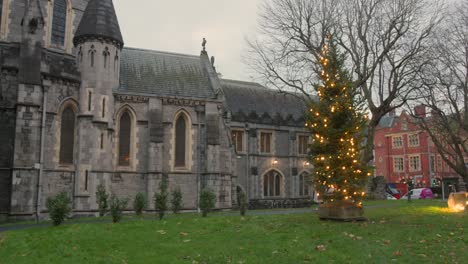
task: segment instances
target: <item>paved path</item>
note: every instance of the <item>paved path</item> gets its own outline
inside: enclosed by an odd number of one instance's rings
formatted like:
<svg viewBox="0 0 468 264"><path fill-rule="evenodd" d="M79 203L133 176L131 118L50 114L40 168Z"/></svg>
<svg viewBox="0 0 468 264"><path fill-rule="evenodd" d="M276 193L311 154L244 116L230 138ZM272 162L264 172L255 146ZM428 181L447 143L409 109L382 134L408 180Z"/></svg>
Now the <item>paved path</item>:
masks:
<svg viewBox="0 0 468 264"><path fill-rule="evenodd" d="M252 210L248 211L247 215L272 215L291 214L314 213L318 210L315 208L299 208L297 209L284 209L262 210ZM2 232L20 230L32 228L46 227L50 227L52 223L46 222L42 223L34 224L23 224L19 223L16 225L8 225L0 226L0 233ZM78 224L101 223L110 223L112 220L108 219L88 218L90 219L80 221L72 220L68 221L64 223L65 225ZM225 212L216 213L215 216L235 216L239 215L239 211L229 211ZM391 205L381 205L367 206L364 208L370 208L393 207L398 205ZM121 221L130 221L141 220L136 218L125 218ZM145 217L144 220L153 221L155 220L155 218ZM172 217L170 214L165 217L170 219Z"/></svg>

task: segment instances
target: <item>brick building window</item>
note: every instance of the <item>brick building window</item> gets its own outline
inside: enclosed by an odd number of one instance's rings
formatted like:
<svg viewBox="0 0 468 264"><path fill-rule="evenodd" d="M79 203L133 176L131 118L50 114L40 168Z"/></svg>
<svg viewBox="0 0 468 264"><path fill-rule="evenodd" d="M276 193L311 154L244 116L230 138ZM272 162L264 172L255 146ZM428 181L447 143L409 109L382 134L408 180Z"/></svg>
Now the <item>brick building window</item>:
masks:
<svg viewBox="0 0 468 264"><path fill-rule="evenodd" d="M437 160L436 171L439 172L443 172L442 162L442 158L441 156L437 156Z"/></svg>
<svg viewBox="0 0 468 264"><path fill-rule="evenodd" d="M298 154L301 155L307 155L308 153L308 148L309 136L299 136L298 139Z"/></svg>
<svg viewBox="0 0 468 264"><path fill-rule="evenodd" d="M67 13L67 5L66 0L54 0L53 10L52 27L51 42L53 45L64 46L65 42L66 27Z"/></svg>
<svg viewBox="0 0 468 264"><path fill-rule="evenodd" d="M176 121L175 128L175 166L178 167L185 167L186 165L186 158L187 136L187 124L186 119L184 114L180 114Z"/></svg>
<svg viewBox="0 0 468 264"><path fill-rule="evenodd" d="M129 166L131 160L130 156L131 148L131 117L128 111L126 111L121 115L120 119L119 136L119 165L122 166Z"/></svg>
<svg viewBox="0 0 468 264"><path fill-rule="evenodd" d="M310 192L309 193L310 186L308 183L308 173L304 172L299 177L299 196L309 196Z"/></svg>
<svg viewBox="0 0 468 264"><path fill-rule="evenodd" d="M263 182L264 197L277 197L281 196L281 191L282 177L278 172L274 171L271 171L264 175Z"/></svg>
<svg viewBox="0 0 468 264"><path fill-rule="evenodd" d="M261 132L260 135L260 152L263 153L270 153L272 152L271 148L272 142L272 133L268 132Z"/></svg>
<svg viewBox="0 0 468 264"><path fill-rule="evenodd" d="M402 148L403 146L403 140L402 136L396 136L392 137L392 144L393 148Z"/></svg>
<svg viewBox="0 0 468 264"><path fill-rule="evenodd" d="M418 156L410 156L409 159L410 171L420 171L421 169L420 158L419 154Z"/></svg>
<svg viewBox="0 0 468 264"><path fill-rule="evenodd" d="M416 147L420 145L419 138L419 134L411 134L413 135L409 135L409 146Z"/></svg>
<svg viewBox="0 0 468 264"><path fill-rule="evenodd" d="M240 130L233 130L231 134L232 138L232 141L234 145L236 152L244 152L244 131Z"/></svg>
<svg viewBox="0 0 468 264"><path fill-rule="evenodd" d="M61 164L73 164L74 145L75 131L75 113L72 108L69 106L64 109L62 113L61 119L60 142L60 149L59 160Z"/></svg>
<svg viewBox="0 0 468 264"><path fill-rule="evenodd" d="M403 172L404 170L404 161L403 157L394 157L393 159L393 163L394 171L397 172Z"/></svg>

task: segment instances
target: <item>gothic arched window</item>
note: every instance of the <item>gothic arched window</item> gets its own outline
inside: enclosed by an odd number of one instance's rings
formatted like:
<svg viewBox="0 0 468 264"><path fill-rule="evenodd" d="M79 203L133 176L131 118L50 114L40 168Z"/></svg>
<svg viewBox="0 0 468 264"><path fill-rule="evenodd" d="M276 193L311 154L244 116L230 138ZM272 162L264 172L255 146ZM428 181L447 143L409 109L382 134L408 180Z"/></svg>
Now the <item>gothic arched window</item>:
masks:
<svg viewBox="0 0 468 264"><path fill-rule="evenodd" d="M67 13L67 5L66 0L54 0L53 8L52 29L51 39L51 43L55 45L64 46L65 42L66 27Z"/></svg>
<svg viewBox="0 0 468 264"><path fill-rule="evenodd" d="M117 50L114 58L114 71L115 73L118 69L119 57L118 52Z"/></svg>
<svg viewBox="0 0 468 264"><path fill-rule="evenodd" d="M186 128L187 130L187 125L185 115L181 114L177 119L176 121L175 130L175 166L178 167L185 167L186 165L186 156L187 136Z"/></svg>
<svg viewBox="0 0 468 264"><path fill-rule="evenodd" d="M119 138L119 165L124 166L129 166L131 158L130 159L131 145L131 117L128 111L126 111L121 115L120 119Z"/></svg>
<svg viewBox="0 0 468 264"><path fill-rule="evenodd" d="M59 159L60 163L65 164L73 164L74 145L75 131L75 113L72 108L69 106L63 110L61 118L60 141L60 152Z"/></svg>
<svg viewBox="0 0 468 264"><path fill-rule="evenodd" d="M305 171L304 173L300 174L299 179L299 196L309 196L309 188L308 179L308 175Z"/></svg>
<svg viewBox="0 0 468 264"><path fill-rule="evenodd" d="M103 52L104 68L107 68L108 62L110 57L110 53L108 48L107 46Z"/></svg>
<svg viewBox="0 0 468 264"><path fill-rule="evenodd" d="M273 170L264 175L263 181L264 197L276 197L281 196L281 193L282 177L278 172Z"/></svg>
<svg viewBox="0 0 468 264"><path fill-rule="evenodd" d="M96 51L94 45L92 45L91 48L88 53L89 53L90 59L90 66L93 67L94 67L95 61L95 55Z"/></svg>

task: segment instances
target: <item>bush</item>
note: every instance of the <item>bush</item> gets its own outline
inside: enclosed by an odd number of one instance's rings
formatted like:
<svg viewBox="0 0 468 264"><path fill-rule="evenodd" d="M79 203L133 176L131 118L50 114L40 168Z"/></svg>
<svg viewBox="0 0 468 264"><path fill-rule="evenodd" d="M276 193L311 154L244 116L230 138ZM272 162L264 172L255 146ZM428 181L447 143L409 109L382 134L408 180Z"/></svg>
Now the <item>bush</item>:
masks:
<svg viewBox="0 0 468 264"><path fill-rule="evenodd" d="M246 211L248 206L248 201L246 193L244 191L240 191L242 192L239 192L239 198L238 196L239 202L240 212L241 216L245 216Z"/></svg>
<svg viewBox="0 0 468 264"><path fill-rule="evenodd" d="M146 206L146 195L142 193L138 193L135 198L134 203L134 208L136 215L141 216L143 212L143 210Z"/></svg>
<svg viewBox="0 0 468 264"><path fill-rule="evenodd" d="M155 193L155 208L159 216L159 219L162 220L168 208L168 193L167 191L168 187L168 183L167 178L163 178L159 185L159 193Z"/></svg>
<svg viewBox="0 0 468 264"><path fill-rule="evenodd" d="M110 210L113 222L116 223L120 221L121 220L123 211L127 205L128 201L127 199L119 199L118 197L114 196L112 196L110 200Z"/></svg>
<svg viewBox="0 0 468 264"><path fill-rule="evenodd" d="M49 211L49 214L52 221L55 226L62 224L71 211L70 205L71 201L67 193L63 192L61 193L60 193L54 197L49 197L46 202L46 205Z"/></svg>
<svg viewBox="0 0 468 264"><path fill-rule="evenodd" d="M104 185L103 184L99 184L97 188L97 190L96 195L99 213L99 216L103 217L106 213L108 208L108 199L109 195L107 193Z"/></svg>
<svg viewBox="0 0 468 264"><path fill-rule="evenodd" d="M182 200L183 202L182 193L180 189L181 188L176 188L176 189L172 191L172 197L171 201L172 209L173 213L176 214L180 212L182 208Z"/></svg>
<svg viewBox="0 0 468 264"><path fill-rule="evenodd" d="M202 216L205 217L206 217L209 212L215 207L216 199L216 195L210 189L206 188L205 188L201 191L200 196L199 206L202 212Z"/></svg>

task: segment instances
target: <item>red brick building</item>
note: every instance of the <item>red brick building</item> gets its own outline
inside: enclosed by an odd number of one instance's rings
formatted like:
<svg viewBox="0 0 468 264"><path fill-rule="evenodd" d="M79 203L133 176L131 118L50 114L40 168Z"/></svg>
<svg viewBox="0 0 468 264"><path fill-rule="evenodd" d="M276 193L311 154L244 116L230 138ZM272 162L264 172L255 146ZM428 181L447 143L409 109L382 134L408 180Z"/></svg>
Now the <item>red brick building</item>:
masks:
<svg viewBox="0 0 468 264"><path fill-rule="evenodd" d="M436 149L428 134L412 122L411 116L404 112L399 116L391 113L383 118L377 128L374 141L375 151L375 158L376 176L384 176L388 183L394 183L405 182L409 180L413 181L416 187L431 187L435 185L440 185L441 179L458 179L457 175L443 160L437 153ZM426 116L425 108L421 106L415 108L415 114Z"/></svg>

